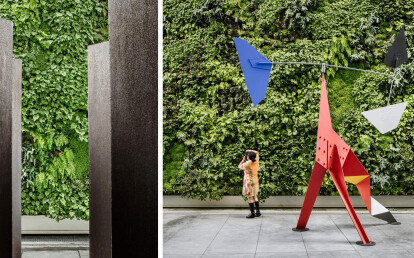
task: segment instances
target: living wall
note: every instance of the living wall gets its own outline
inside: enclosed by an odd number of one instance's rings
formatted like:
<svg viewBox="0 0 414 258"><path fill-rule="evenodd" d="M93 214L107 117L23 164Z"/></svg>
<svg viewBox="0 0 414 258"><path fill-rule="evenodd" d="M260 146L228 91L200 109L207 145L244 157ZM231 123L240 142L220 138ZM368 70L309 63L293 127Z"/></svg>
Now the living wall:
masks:
<svg viewBox="0 0 414 258"><path fill-rule="evenodd" d="M224 195L240 195L242 188L242 173L237 167L246 149L257 149L261 156L260 174L261 198L277 195L301 195L305 193L314 161L320 93L320 68L304 66L273 66L266 97L257 107L253 107L245 85L232 37L244 38L270 60L320 62L349 66L389 73L394 71L382 63L387 51L401 27L405 24L410 59L397 72L397 77L391 99L392 104L408 101L408 106L397 129L382 136L360 113L386 105L390 83L387 77L353 71L328 69L327 86L334 129L351 147L371 175L373 194L407 195L414 194L414 150L414 108L414 63L413 59L414 1L393 0L389 1L369 0L235 0L164 0L164 72L163 112L164 126L164 194L177 194L191 198L203 199L207 198L220 199ZM337 195L333 181L326 176L321 189L323 195ZM357 194L356 187L349 185L350 194Z"/></svg>
<svg viewBox="0 0 414 258"><path fill-rule="evenodd" d="M87 46L107 40L108 36L107 11L107 2L98 0L1 0L0 5L0 17L14 22L14 57L23 60L22 126L23 132L22 215L36 215L43 214L56 219L71 218L89 220L88 146L87 77Z"/></svg>

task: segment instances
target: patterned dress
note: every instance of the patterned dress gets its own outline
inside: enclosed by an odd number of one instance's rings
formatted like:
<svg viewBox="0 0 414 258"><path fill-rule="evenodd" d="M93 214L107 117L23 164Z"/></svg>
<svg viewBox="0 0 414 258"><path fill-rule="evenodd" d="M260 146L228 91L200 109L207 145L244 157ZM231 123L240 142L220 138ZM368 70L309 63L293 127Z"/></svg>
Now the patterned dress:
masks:
<svg viewBox="0 0 414 258"><path fill-rule="evenodd" d="M250 161L245 162L244 158L240 163L238 167L244 171L243 188L242 194L246 196L247 197L253 197L257 195L259 190L258 171L258 167L259 163L258 158L258 153L256 150L256 159L258 159L254 162Z"/></svg>

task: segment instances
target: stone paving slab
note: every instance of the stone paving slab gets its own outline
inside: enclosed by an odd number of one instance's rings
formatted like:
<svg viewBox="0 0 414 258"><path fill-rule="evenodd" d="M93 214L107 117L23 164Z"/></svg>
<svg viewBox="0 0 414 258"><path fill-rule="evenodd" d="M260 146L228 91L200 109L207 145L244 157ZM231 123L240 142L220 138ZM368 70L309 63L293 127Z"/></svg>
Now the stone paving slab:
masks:
<svg viewBox="0 0 414 258"><path fill-rule="evenodd" d="M200 255L193 255L181 254L177 255L171 254L165 254L164 253L163 258L199 258L202 256Z"/></svg>
<svg viewBox="0 0 414 258"><path fill-rule="evenodd" d="M361 257L359 253L355 250L351 250L353 251L311 251L307 253L309 258L332 257L339 258L359 258Z"/></svg>
<svg viewBox="0 0 414 258"><path fill-rule="evenodd" d="M216 256L222 254L230 255L235 253L248 254L255 254L259 235L259 230L250 232L242 228L237 229L233 230L220 231L215 237L205 252L205 254L211 255L215 254Z"/></svg>
<svg viewBox="0 0 414 258"><path fill-rule="evenodd" d="M263 253L257 252L255 256L255 258L294 258L306 258L308 257L306 252L302 251L302 252L295 253L297 252L285 252L267 253Z"/></svg>
<svg viewBox="0 0 414 258"><path fill-rule="evenodd" d="M89 250L79 250L79 252L80 258L89 258Z"/></svg>
<svg viewBox="0 0 414 258"><path fill-rule="evenodd" d="M355 242L361 240L346 210L315 210L312 214L307 225L311 230L304 232L295 232L291 229L296 226L300 210L286 210L266 209L262 211L263 216L258 218L250 219L245 218L247 210L229 209L164 209L164 257L168 258L181 257L259 257L343 257L347 258L360 257L414 257L414 210L393 211L394 216L402 225L391 225L373 217L366 211L357 211L358 216L370 240L376 242L376 246L359 246Z"/></svg>
<svg viewBox="0 0 414 258"><path fill-rule="evenodd" d="M202 231L186 230L184 229L178 233L171 239L164 244L165 249L164 254L179 254L194 255L203 254L210 244L213 241L217 234L217 232L211 231ZM184 247L183 243L186 243Z"/></svg>

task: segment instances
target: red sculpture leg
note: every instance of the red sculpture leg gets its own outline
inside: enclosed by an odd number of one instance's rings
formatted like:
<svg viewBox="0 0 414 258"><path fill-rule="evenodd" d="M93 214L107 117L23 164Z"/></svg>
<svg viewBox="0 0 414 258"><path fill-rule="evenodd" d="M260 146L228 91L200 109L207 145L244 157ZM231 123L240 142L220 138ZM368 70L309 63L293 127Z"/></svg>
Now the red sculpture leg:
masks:
<svg viewBox="0 0 414 258"><path fill-rule="evenodd" d="M332 177L336 187L339 192L341 197L356 228L361 238L363 244L370 244L370 241L367 236L361 224L351 203L349 198L345 181L344 176L341 165L338 152L336 145L335 144L332 153L332 162L330 162L328 169L331 176Z"/></svg>
<svg viewBox="0 0 414 258"><path fill-rule="evenodd" d="M305 229L312 210L324 178L326 171L324 167L317 162L315 162L314 166L309 183L305 198L302 207L300 215L296 229L297 230Z"/></svg>

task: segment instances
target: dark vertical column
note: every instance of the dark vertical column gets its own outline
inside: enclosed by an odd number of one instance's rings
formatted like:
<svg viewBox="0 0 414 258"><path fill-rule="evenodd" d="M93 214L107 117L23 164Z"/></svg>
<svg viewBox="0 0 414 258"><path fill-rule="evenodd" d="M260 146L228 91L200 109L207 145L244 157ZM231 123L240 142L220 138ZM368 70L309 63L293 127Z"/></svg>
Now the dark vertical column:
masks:
<svg viewBox="0 0 414 258"><path fill-rule="evenodd" d="M22 65L20 60L16 60L12 58L13 44L13 26L12 22L6 20L0 19L0 136L0 230L0 251L1 257L21 257L21 70Z"/></svg>
<svg viewBox="0 0 414 258"><path fill-rule="evenodd" d="M110 33L109 56L109 73L101 66L106 60L104 49L108 45L97 45L89 48L89 88L89 130L91 189L90 193L91 207L90 241L91 245L90 254L92 258L99 257L158 257L158 164L157 119L158 107L157 103L158 59L157 1L127 0L120 1L109 0L109 29ZM110 89L110 96L106 95L108 81Z"/></svg>
<svg viewBox="0 0 414 258"><path fill-rule="evenodd" d="M158 190L158 167L157 120L158 106L157 102L158 74L158 29L157 20L158 14L157 1L149 0L111 0L109 4L109 23L111 72L112 158L112 195L113 257L156 257L158 246Z"/></svg>
<svg viewBox="0 0 414 258"><path fill-rule="evenodd" d="M111 253L112 239L112 222L111 203L112 199L111 188L111 130L110 87L109 42L88 46L88 92L89 142L90 176L90 243L91 257L112 257Z"/></svg>

